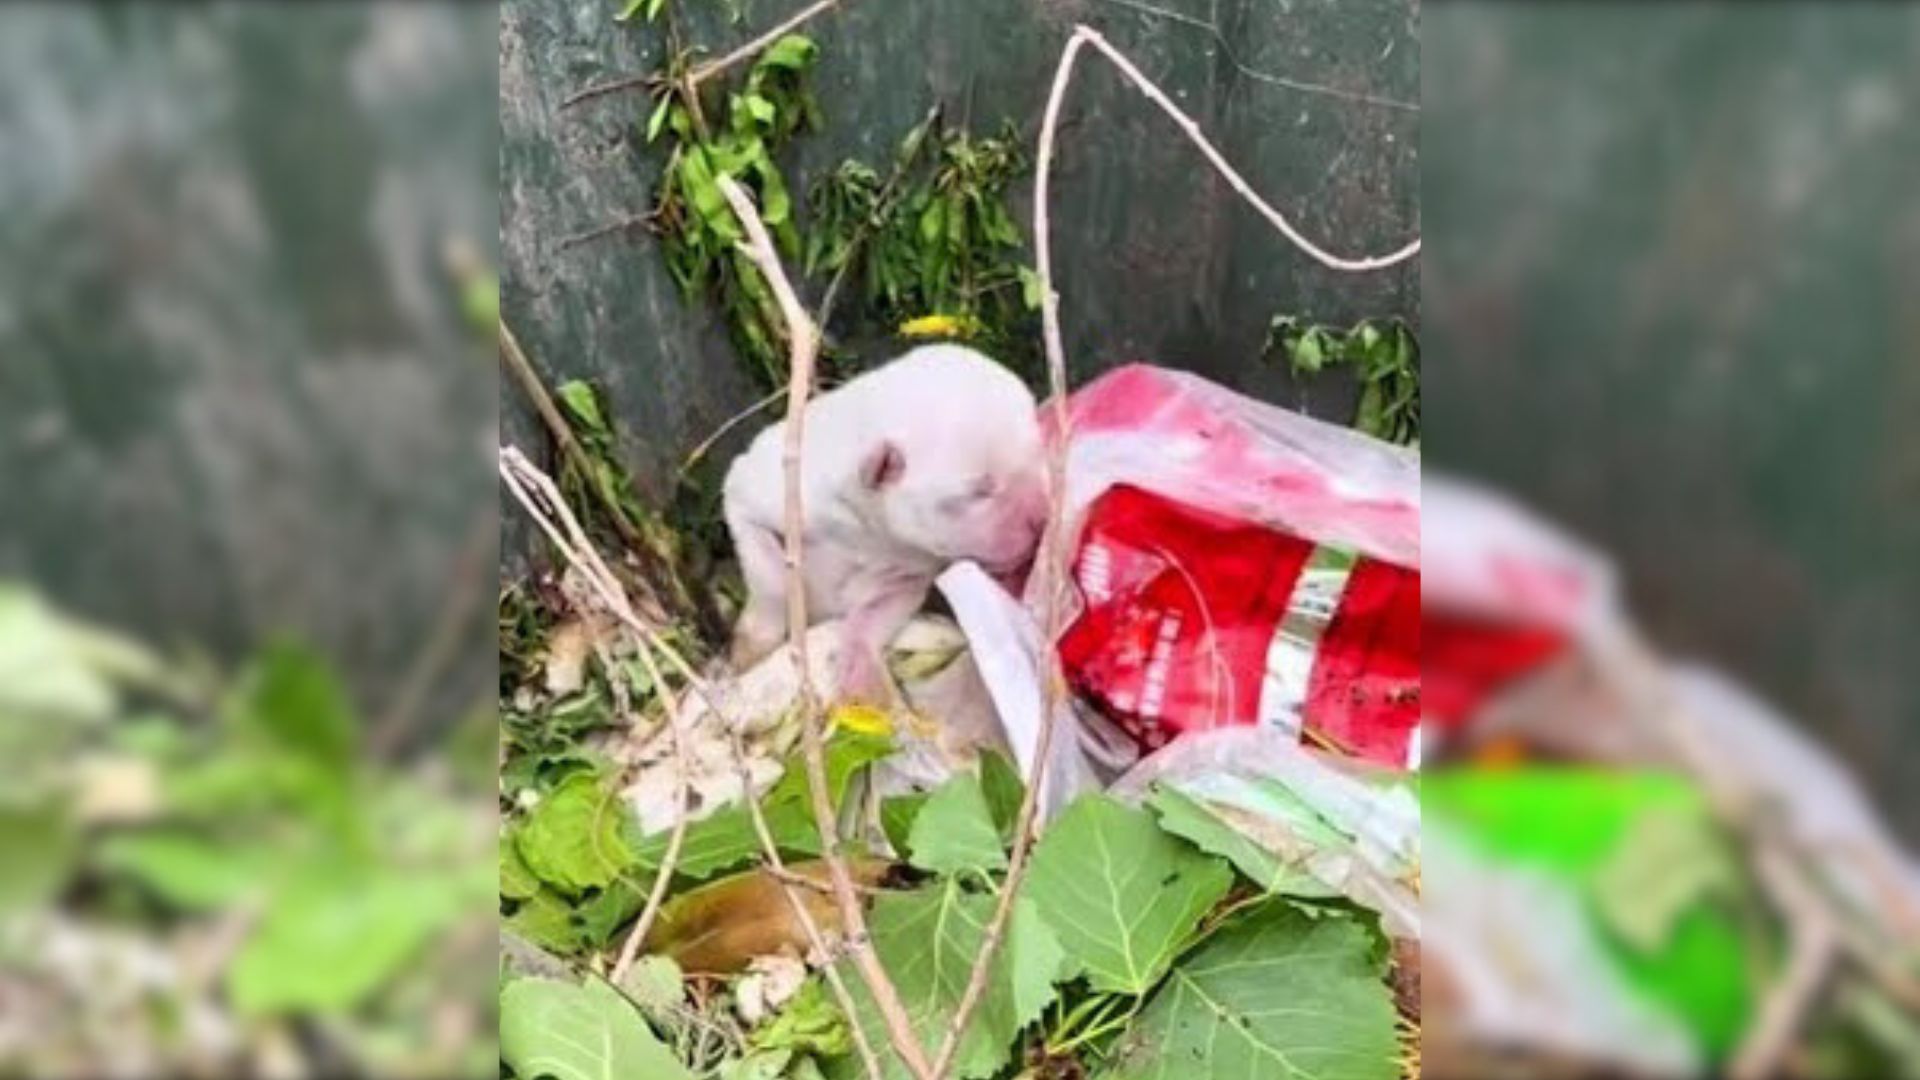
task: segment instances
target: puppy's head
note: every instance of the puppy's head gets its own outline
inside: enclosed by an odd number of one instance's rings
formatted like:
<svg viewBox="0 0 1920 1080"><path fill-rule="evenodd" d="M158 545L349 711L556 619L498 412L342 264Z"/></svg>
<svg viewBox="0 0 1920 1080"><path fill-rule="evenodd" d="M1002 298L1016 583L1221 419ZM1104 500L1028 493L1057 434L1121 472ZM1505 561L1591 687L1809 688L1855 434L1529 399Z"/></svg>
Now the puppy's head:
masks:
<svg viewBox="0 0 1920 1080"><path fill-rule="evenodd" d="M945 346L916 352L898 362L913 374L895 404L904 411L862 455L858 483L871 498L881 522L893 540L943 561L973 560L994 571L1009 571L1024 565L1031 557L1047 517L1044 449L1033 396L1017 378L997 363L970 350Z"/></svg>

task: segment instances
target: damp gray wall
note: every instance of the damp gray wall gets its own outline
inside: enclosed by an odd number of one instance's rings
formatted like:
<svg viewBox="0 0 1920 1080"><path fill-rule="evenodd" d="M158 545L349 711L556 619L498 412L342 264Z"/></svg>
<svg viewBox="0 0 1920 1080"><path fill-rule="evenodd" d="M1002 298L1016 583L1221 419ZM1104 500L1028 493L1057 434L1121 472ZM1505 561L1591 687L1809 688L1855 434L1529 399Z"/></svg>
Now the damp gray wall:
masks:
<svg viewBox="0 0 1920 1080"><path fill-rule="evenodd" d="M496 262L496 13L488 4L305 4L0 6L0 577L27 578L77 610L169 644L189 642L234 656L268 632L292 631L317 643L346 667L370 705L385 699L394 672L420 651L468 538L487 540L471 590L490 590L495 495L490 456L497 396L493 349L464 323L440 254L446 237L462 236ZM475 672L491 665L478 644L491 636L485 601L475 605Z"/></svg>

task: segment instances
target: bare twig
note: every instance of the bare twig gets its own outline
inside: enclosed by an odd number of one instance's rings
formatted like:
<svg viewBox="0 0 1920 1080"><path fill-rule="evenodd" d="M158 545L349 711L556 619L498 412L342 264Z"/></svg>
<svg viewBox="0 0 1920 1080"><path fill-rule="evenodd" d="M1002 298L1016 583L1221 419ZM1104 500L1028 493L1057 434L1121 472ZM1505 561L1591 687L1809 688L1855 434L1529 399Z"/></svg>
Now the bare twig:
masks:
<svg viewBox="0 0 1920 1080"><path fill-rule="evenodd" d="M1096 31L1086 26L1078 26L1061 58L1063 72L1070 69L1079 43L1090 44L1101 52L1146 96L1166 113L1232 187L1295 246L1321 264L1331 269L1349 272L1366 272L1387 268L1411 258L1420 251L1421 241L1417 237L1395 251L1384 255L1348 258L1329 253L1302 235L1285 216L1260 197L1199 130L1199 126L1129 60Z"/></svg>
<svg viewBox="0 0 1920 1080"><path fill-rule="evenodd" d="M1791 943L1787 967L1770 990L1732 1060L1728 1075L1734 1080L1763 1080L1780 1074L1782 1062L1834 966L1840 943L1833 920L1814 891L1779 852L1763 849L1757 853L1757 870L1773 895L1789 929Z"/></svg>
<svg viewBox="0 0 1920 1080"><path fill-rule="evenodd" d="M730 67L754 57L808 21L838 6L843 0L816 0L816 2L800 10L765 33L720 57L696 67L690 75L690 87L695 89L706 80L722 73Z"/></svg>
<svg viewBox="0 0 1920 1080"><path fill-rule="evenodd" d="M726 433L786 396L788 388L783 386L731 417L710 434L687 455L679 469L679 475L684 477Z"/></svg>
<svg viewBox="0 0 1920 1080"><path fill-rule="evenodd" d="M843 0L818 0L760 36L718 58L695 67L681 84L687 98L692 101L700 84L742 62L751 59L811 19L839 5ZM658 73L619 77L585 87L562 100L559 109L566 110L592 100L629 90L658 85L665 81Z"/></svg>
<svg viewBox="0 0 1920 1080"><path fill-rule="evenodd" d="M636 88L649 86L659 81L659 76L651 74L622 77L587 86L563 99L559 107L562 110L570 109L583 103L605 96Z"/></svg>
<svg viewBox="0 0 1920 1080"><path fill-rule="evenodd" d="M1060 588L1064 573L1064 514L1066 450L1069 439L1064 349L1059 318L1059 298L1053 284L1048 199L1053 153L1061 108L1075 56L1084 43L1081 29L1067 43L1052 85L1041 128L1034 186L1034 239L1041 294L1043 332L1056 434L1048 453L1049 513L1041 557L1037 567L1043 607L1042 666L1044 677L1041 720L1030 777L1019 810L1007 874L959 1004L935 1060L934 1077L944 1077L953 1062L965 1030L985 991L993 957L1002 941L1035 840L1035 822L1064 688L1055 647L1061 615Z"/></svg>
<svg viewBox="0 0 1920 1080"><path fill-rule="evenodd" d="M499 472L509 491L579 572L611 612L635 636L641 658L656 686L661 686L672 736L680 811L648 897L612 971L612 981L619 983L638 955L638 949L661 906L679 856L690 817L687 811L691 772L678 700L668 691L653 658L652 649L659 639L657 633L636 615L620 583L596 551L551 479L532 465L517 449L506 447L499 451Z"/></svg>
<svg viewBox="0 0 1920 1080"><path fill-rule="evenodd" d="M756 795L741 735L742 723L726 714L705 682L670 644L656 639L654 646L715 715L721 718L728 730L735 769L741 785L742 796L762 852L762 865L781 887L782 892L815 953L822 958L823 973L838 1005L848 1017L856 1016L856 1005L834 962L835 952L797 891L795 883L831 892L831 887L793 873L786 867ZM857 1024L850 1024L851 1034L870 1080L882 1080L884 1073L865 1031Z"/></svg>
<svg viewBox="0 0 1920 1080"><path fill-rule="evenodd" d="M879 960L870 938L862 907L841 852L837 822L827 782L820 703L812 683L807 654L806 590L803 579L804 510L800 482L805 415L819 343L818 332L784 273L764 224L745 192L729 178L721 175L716 181L748 236L740 248L768 282L788 327L789 379L783 460L785 495L784 545L786 558L788 634L800 677L803 752L815 821L847 940L854 960L882 1015L894 1049L913 1075L926 1080L932 1075L898 991Z"/></svg>

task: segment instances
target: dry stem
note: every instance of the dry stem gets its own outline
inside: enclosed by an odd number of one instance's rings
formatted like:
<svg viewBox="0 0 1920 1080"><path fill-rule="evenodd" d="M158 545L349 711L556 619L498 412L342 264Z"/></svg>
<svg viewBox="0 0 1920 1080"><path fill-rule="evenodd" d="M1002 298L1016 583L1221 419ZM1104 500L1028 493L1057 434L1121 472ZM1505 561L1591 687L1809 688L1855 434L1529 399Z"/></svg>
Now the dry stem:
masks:
<svg viewBox="0 0 1920 1080"><path fill-rule="evenodd" d="M611 981L619 983L638 955L639 947L664 901L682 847L690 816L687 812L691 766L684 746L684 732L678 700L667 691L651 652L659 636L636 615L619 581L601 559L551 479L532 465L516 448L501 448L499 456L499 473L514 498L523 506L571 565L578 569L609 610L635 637L641 658L656 686L663 687L662 697L667 707L677 779L679 810L649 896L612 970Z"/></svg>
<svg viewBox="0 0 1920 1080"><path fill-rule="evenodd" d="M856 964L884 1019L893 1048L913 1075L926 1080L933 1076L898 992L874 950L859 897L841 853L837 822L828 787L820 704L812 683L806 645L808 624L803 569L804 511L800 483L805 414L819 342L818 332L785 275L764 224L747 195L732 179L722 175L716 181L749 238L740 248L768 282L788 326L789 378L783 459L785 495L784 540L786 562L788 634L800 677L803 755L808 775L812 809L846 937Z"/></svg>
<svg viewBox="0 0 1920 1080"><path fill-rule="evenodd" d="M1062 84L1080 43L1090 44L1100 51L1149 99L1167 113L1236 192L1259 211L1269 222L1300 250L1330 269L1349 272L1366 272L1387 268L1414 256L1420 251L1421 241L1417 237L1395 251L1385 255L1349 258L1328 253L1301 234L1286 217L1255 193L1248 183L1201 133L1198 124L1175 104L1129 60L1096 31L1083 25L1077 27L1062 57L1062 74L1056 78L1056 89Z"/></svg>
<svg viewBox="0 0 1920 1080"><path fill-rule="evenodd" d="M701 83L724 72L739 63L752 58L809 20L839 5L843 0L818 0L765 33L720 57L694 68L683 82L682 87L690 102ZM651 85L663 81L659 75L649 74L621 77L585 87L562 100L559 108L565 110L594 99L623 91Z"/></svg>
<svg viewBox="0 0 1920 1080"><path fill-rule="evenodd" d="M706 80L720 74L736 64L752 58L813 18L839 5L842 0L816 0L816 2L801 10L763 34L717 59L695 67L689 78L690 88L695 89Z"/></svg>

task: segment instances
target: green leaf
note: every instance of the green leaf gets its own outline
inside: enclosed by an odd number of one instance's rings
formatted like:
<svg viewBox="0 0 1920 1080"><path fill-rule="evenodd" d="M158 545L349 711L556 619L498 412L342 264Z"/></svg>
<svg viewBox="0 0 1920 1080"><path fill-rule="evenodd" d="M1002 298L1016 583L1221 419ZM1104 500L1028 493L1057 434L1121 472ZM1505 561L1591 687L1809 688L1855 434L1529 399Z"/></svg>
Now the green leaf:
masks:
<svg viewBox="0 0 1920 1080"><path fill-rule="evenodd" d="M775 121L776 111L775 106L762 95L755 93L748 93L735 98L737 106L741 108L753 119L763 124L771 125Z"/></svg>
<svg viewBox="0 0 1920 1080"><path fill-rule="evenodd" d="M550 889L542 888L533 896L521 902L513 912L505 918L504 924L530 942L555 953L569 955L587 947L567 900Z"/></svg>
<svg viewBox="0 0 1920 1080"><path fill-rule="evenodd" d="M995 825L1004 841L1010 843L1016 826L1019 810L1025 794L1025 787L1016 768L1006 755L988 749L980 755L981 787Z"/></svg>
<svg viewBox="0 0 1920 1080"><path fill-rule="evenodd" d="M1021 285L1023 305L1030 311L1036 311L1041 308L1045 293L1044 284L1039 274L1034 268L1023 265L1018 268L1018 279Z"/></svg>
<svg viewBox="0 0 1920 1080"><path fill-rule="evenodd" d="M521 900L530 899L538 893L541 887L540 879L533 873L519 853L517 837L510 832L499 842L499 895L510 900Z"/></svg>
<svg viewBox="0 0 1920 1080"><path fill-rule="evenodd" d="M776 1016L752 1032L749 1042L756 1050L791 1050L827 1057L837 1057L853 1053L854 1045L848 1023L820 978L809 978Z"/></svg>
<svg viewBox="0 0 1920 1080"><path fill-rule="evenodd" d="M597 978L580 985L549 978L521 978L508 983L501 993L499 1022L500 1056L520 1080L692 1080L692 1075L651 1030L635 1008L619 992Z"/></svg>
<svg viewBox="0 0 1920 1080"><path fill-rule="evenodd" d="M351 763L357 739L356 720L344 687L328 663L316 652L287 640L269 645L250 666L226 704L226 717L239 728L264 737L272 744L331 768L345 770Z"/></svg>
<svg viewBox="0 0 1920 1080"><path fill-rule="evenodd" d="M913 824L930 796L922 793L890 797L882 801L880 810L881 824L888 841L896 852L904 853L910 851L909 840Z"/></svg>
<svg viewBox="0 0 1920 1080"><path fill-rule="evenodd" d="M569 380L556 388L556 395L567 408L573 420L595 433L605 433L610 430L600 408L592 387L582 380Z"/></svg>
<svg viewBox="0 0 1920 1080"><path fill-rule="evenodd" d="M638 13L643 5L650 3L650 0L629 0L620 12L614 16L614 22L619 23L625 23Z"/></svg>
<svg viewBox="0 0 1920 1080"><path fill-rule="evenodd" d="M1115 1046L1106 1080L1239 1080L1391 1080L1400 1075L1394 1009L1367 930L1355 920L1334 917L1312 918L1282 900L1271 900L1243 912L1177 966Z"/></svg>
<svg viewBox="0 0 1920 1080"><path fill-rule="evenodd" d="M115 835L103 841L94 858L104 870L128 876L144 885L173 907L192 912L208 911L229 905L243 897L270 887L287 857L282 851L215 839L177 828Z"/></svg>
<svg viewBox="0 0 1920 1080"><path fill-rule="evenodd" d="M921 1045L936 1048L944 1038L983 942L995 902L992 896L966 893L950 878L937 886L908 893L885 893L876 900L869 919L875 951L895 983ZM954 1075L970 1079L994 1075L1008 1062L1016 1035L1039 1016L1056 995L1055 983L1070 977L1072 969L1059 940L1025 897L1016 902L1004 943L993 959L986 991L958 1045ZM847 960L841 963L856 1004L856 1018L872 1045L886 1046L886 1031L865 985ZM829 1072L838 1078L862 1075L857 1059L842 1058ZM898 1059L886 1054L889 1078L907 1076Z"/></svg>
<svg viewBox="0 0 1920 1080"><path fill-rule="evenodd" d="M907 844L912 865L931 873L951 875L963 870L992 871L1005 869L1008 861L977 776L963 770L933 792L913 823Z"/></svg>
<svg viewBox="0 0 1920 1080"><path fill-rule="evenodd" d="M513 835L520 855L533 875L571 896L610 883L635 862L635 855L624 839L622 826L627 812L624 802L594 774L575 774L568 777L534 808L533 813Z"/></svg>
<svg viewBox="0 0 1920 1080"><path fill-rule="evenodd" d="M672 95L664 95L649 117L646 129L646 141L650 143L654 142L664 128L673 103Z"/></svg>
<svg viewBox="0 0 1920 1080"><path fill-rule="evenodd" d="M0 916L34 907L51 898L67 879L79 854L79 833L65 807L50 800L38 805L12 805L0 803L0 888Z"/></svg>
<svg viewBox="0 0 1920 1080"><path fill-rule="evenodd" d="M1233 877L1224 860L1202 854L1161 830L1148 810L1132 809L1100 794L1079 798L1046 832L1034 851L1026 891L1071 954L1083 961L1093 990L1141 994L1151 989L1186 942L1199 920L1227 893Z"/></svg>
<svg viewBox="0 0 1920 1080"><path fill-rule="evenodd" d="M1252 840L1207 809L1205 805L1170 787L1158 787L1146 802L1159 814L1160 826L1168 832L1188 840L1207 853L1227 858L1241 873L1265 891L1315 897L1332 897L1340 894L1306 871L1289 865L1276 854Z"/></svg>
<svg viewBox="0 0 1920 1080"><path fill-rule="evenodd" d="M761 850L749 810L736 803L688 826L675 872L677 876L699 881L758 859ZM788 762L785 774L762 799L762 809L775 842L785 854L818 855L822 851L810 807L810 788L799 756ZM892 744L884 738L844 732L835 735L826 748L829 797L837 807L854 773L892 752ZM641 839L636 848L639 870L650 872L661 864L669 838L668 830Z"/></svg>
<svg viewBox="0 0 1920 1080"><path fill-rule="evenodd" d="M464 907L465 897L454 881L426 874L398 874L356 864L315 867L274 897L261 924L247 940L228 971L227 992L238 1009L252 1015L297 1011L338 1011L352 1008L391 979Z"/></svg>
<svg viewBox="0 0 1920 1080"><path fill-rule="evenodd" d="M756 64L756 68L801 71L807 68L815 59L818 49L816 43L805 35L791 34L782 38L769 47Z"/></svg>

